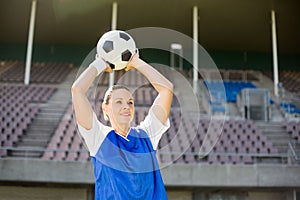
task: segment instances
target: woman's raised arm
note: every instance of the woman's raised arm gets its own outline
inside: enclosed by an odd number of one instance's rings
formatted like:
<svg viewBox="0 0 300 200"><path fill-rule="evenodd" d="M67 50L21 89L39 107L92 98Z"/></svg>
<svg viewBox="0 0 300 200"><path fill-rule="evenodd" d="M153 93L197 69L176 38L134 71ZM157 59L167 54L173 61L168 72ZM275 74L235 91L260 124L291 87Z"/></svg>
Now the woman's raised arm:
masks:
<svg viewBox="0 0 300 200"><path fill-rule="evenodd" d="M73 84L71 89L72 95L72 101L75 112L75 114L77 121L80 125L88 130L92 128L93 116L93 111L89 101L86 95L86 93L94 81L97 76L102 72L104 71L111 72L111 70L103 60L99 58L96 58L82 74L77 78Z"/></svg>
<svg viewBox="0 0 300 200"><path fill-rule="evenodd" d="M130 61L125 69L127 71L133 68L137 69L140 72L148 79L158 93L158 95L153 103L151 107L156 117L163 123L165 123L168 119L171 107L173 95L173 84L167 79L158 71L150 65L141 59L139 57L139 53L137 52L133 57L131 61Z"/></svg>

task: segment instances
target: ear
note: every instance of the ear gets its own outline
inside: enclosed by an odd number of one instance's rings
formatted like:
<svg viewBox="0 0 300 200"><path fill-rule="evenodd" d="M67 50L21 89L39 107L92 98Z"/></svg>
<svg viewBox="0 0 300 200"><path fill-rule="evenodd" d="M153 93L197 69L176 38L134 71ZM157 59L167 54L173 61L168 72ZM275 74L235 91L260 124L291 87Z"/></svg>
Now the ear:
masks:
<svg viewBox="0 0 300 200"><path fill-rule="evenodd" d="M107 109L107 104L103 103L102 106L103 116L105 121L108 121L109 119L107 111L108 107Z"/></svg>

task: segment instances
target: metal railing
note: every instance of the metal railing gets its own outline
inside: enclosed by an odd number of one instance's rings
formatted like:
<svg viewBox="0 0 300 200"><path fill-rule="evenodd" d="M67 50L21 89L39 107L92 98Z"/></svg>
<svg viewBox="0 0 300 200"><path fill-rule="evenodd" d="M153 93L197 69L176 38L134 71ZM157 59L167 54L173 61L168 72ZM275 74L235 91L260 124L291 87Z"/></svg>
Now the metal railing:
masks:
<svg viewBox="0 0 300 200"><path fill-rule="evenodd" d="M298 155L297 150L298 148L300 151L300 144L298 143L294 140L290 140L288 144L289 148L289 155L291 159L291 163L296 163L300 164L300 155Z"/></svg>

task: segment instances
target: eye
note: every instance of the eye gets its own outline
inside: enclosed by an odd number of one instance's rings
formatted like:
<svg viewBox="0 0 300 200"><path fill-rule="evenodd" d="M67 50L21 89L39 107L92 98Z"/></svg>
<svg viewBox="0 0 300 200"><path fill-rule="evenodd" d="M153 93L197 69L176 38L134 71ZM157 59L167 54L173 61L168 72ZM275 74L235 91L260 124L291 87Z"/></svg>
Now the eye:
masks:
<svg viewBox="0 0 300 200"><path fill-rule="evenodd" d="M133 101L129 101L128 103L129 105L133 105L135 103Z"/></svg>
<svg viewBox="0 0 300 200"><path fill-rule="evenodd" d="M121 100L116 101L117 104L121 104L122 103Z"/></svg>

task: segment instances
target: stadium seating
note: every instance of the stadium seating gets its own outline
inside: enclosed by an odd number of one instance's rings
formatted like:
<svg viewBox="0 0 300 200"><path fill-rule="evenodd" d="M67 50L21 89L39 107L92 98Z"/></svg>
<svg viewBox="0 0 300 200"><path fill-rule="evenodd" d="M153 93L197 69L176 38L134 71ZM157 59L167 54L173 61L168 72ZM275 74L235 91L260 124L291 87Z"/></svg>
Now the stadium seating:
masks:
<svg viewBox="0 0 300 200"><path fill-rule="evenodd" d="M252 82L236 81L204 81L203 80L204 84L216 101L236 102L237 95L242 89L247 88L256 88L256 87Z"/></svg>
<svg viewBox="0 0 300 200"><path fill-rule="evenodd" d="M214 80L210 81L204 80L203 83L208 92L207 94L207 98L208 104L210 108L211 113L225 113L225 104L228 103L236 103L237 101L237 96L243 88L256 88L256 87L252 82L238 81L226 81Z"/></svg>
<svg viewBox="0 0 300 200"><path fill-rule="evenodd" d="M76 125L73 116L72 105L70 105L67 110L64 116L59 125L55 131L47 147L45 152L42 157L42 159L49 160L57 160L78 161L87 161L89 158L87 149L85 148L81 138L78 133Z"/></svg>
<svg viewBox="0 0 300 200"><path fill-rule="evenodd" d="M282 80L283 84L286 89L299 95L300 95L299 82L300 84L300 71L282 71L281 74L283 76L280 76Z"/></svg>
<svg viewBox="0 0 300 200"><path fill-rule="evenodd" d="M199 71L199 79L203 80L203 79L207 80L211 80L236 81L258 81L259 79L258 74L256 71L248 70L243 70L223 69L204 68L200 68ZM194 69L191 69L188 74L189 74L188 77L192 78L192 70Z"/></svg>
<svg viewBox="0 0 300 200"><path fill-rule="evenodd" d="M0 139L2 147L12 147L19 139L23 134L26 134L26 130L32 121L38 113L40 109L39 103L46 102L51 96L55 92L56 88L52 86L34 85L30 85L26 86L22 84L2 83L0 86L0 109L1 111L0 116L1 121L0 125L1 135ZM5 156L7 151L2 151L1 156Z"/></svg>
<svg viewBox="0 0 300 200"><path fill-rule="evenodd" d="M31 73L30 82L33 83L49 83L51 84L60 83L72 69L73 65L69 63L51 62L33 62L31 68ZM16 61L12 63L10 62L4 62L4 64L0 66L0 72L3 71L0 74L0 82L12 82L14 83L19 82L23 82L24 80L25 67L25 63L21 61ZM4 72L3 68L1 71L1 67L6 69Z"/></svg>
<svg viewBox="0 0 300 200"><path fill-rule="evenodd" d="M223 125L223 121L211 121L208 119L201 119L198 125L198 127L183 118L180 118L180 114L172 111L170 118L173 123L171 123L174 127L171 126L167 133L162 138L159 147L162 151L160 157L161 162L168 162L172 160L177 163L197 163L202 162L212 164L250 164L254 163L254 158L259 157L268 156L272 155L276 156L278 149L274 147L272 143L264 136L251 120L226 120ZM185 133L178 132L179 124L182 124L185 128ZM208 154L208 156L203 158L200 153ZM195 136L194 132L198 132ZM203 150L204 146L207 148ZM208 140L205 143L204 140Z"/></svg>
<svg viewBox="0 0 300 200"><path fill-rule="evenodd" d="M13 61L9 60L11 61L0 61L0 75L2 74L14 66L18 61Z"/></svg>
<svg viewBox="0 0 300 200"><path fill-rule="evenodd" d="M295 140L300 144L300 123L296 121L285 121L284 124L284 126L289 134L290 134L291 138Z"/></svg>
<svg viewBox="0 0 300 200"><path fill-rule="evenodd" d="M0 140L1 144L0 157L7 156L7 148L12 148L15 144L19 142L20 138L25 135L29 126L40 111L41 107L41 104L46 103L57 89L57 84L61 83L66 76L72 69L73 65L68 63L48 62L32 62L30 85L23 85L24 78L25 64L23 61L0 61L0 111L0 127L1 135Z"/></svg>
<svg viewBox="0 0 300 200"><path fill-rule="evenodd" d="M162 136L158 149L159 161L162 163L168 163L172 162L179 163L235 164L251 164L264 157L276 157L278 154L278 150L262 133L252 120L241 120L227 119L224 123L221 121L212 121L207 118L200 119L198 122L186 117L182 117L177 96L174 98L170 115L171 126L167 132ZM64 117L54 133L42 158L48 160L84 161L89 160L88 153L79 135L73 117L71 104ZM119 81L119 83L131 86L135 89L134 95L136 107L133 125L136 125L145 118L148 109L156 97L157 93L151 86L145 84L141 87L137 87L139 82L144 82L139 75L133 76L129 74L127 78L121 71L114 75ZM236 94L242 89L247 87L256 88L251 82L235 81L227 81L223 82L213 81L205 81L207 88L213 93L224 86L226 95L222 96L215 96L215 99L225 100L233 103ZM99 119L104 121L100 109L106 87L101 87L105 82L98 81L98 86L97 91L89 95L89 97L96 112ZM100 80L108 80L108 75L107 78L102 77ZM219 131L219 134L215 134Z"/></svg>
<svg viewBox="0 0 300 200"><path fill-rule="evenodd" d="M299 87L300 81L300 71L292 70L283 70L279 71L279 80L283 85L284 88L289 91L292 92L299 97L300 97L300 91ZM270 78L273 79L273 75L271 71L264 71L263 73Z"/></svg>
<svg viewBox="0 0 300 200"><path fill-rule="evenodd" d="M57 128L51 139L45 152L42 157L42 159L51 160L57 160L80 161L85 161L89 160L88 153L77 130L76 124L74 120L72 106L70 105L63 118ZM148 109L156 97L157 93L154 88L147 86L137 88L134 92L135 104L135 117L131 125L137 125L144 119L148 112ZM101 86L96 88L96 90L90 90L88 94L89 99L97 115L100 120L108 125L109 122L104 122L101 110L100 110L106 88ZM179 104L177 99L174 95L173 107L178 107Z"/></svg>
<svg viewBox="0 0 300 200"><path fill-rule="evenodd" d="M280 80L279 87L279 95L280 99L279 102L277 102L283 112L291 117L299 117L300 115L300 109L299 105L300 91L299 87L300 81L300 71L292 70L283 70L279 71L279 82ZM263 73L270 78L273 79L273 75L271 71L264 71Z"/></svg>
<svg viewBox="0 0 300 200"><path fill-rule="evenodd" d="M175 162L176 163L185 163L230 164L250 164L254 163L256 158L274 156L278 155L278 150L261 132L252 120L241 120L227 119L224 123L221 121L211 121L205 118L196 123L183 117L177 103L172 106L170 117L171 126L167 132L163 135L159 144L158 153L160 162L165 163ZM60 124L57 128L42 158L48 160L85 161L89 159L87 151L77 131L72 112L71 104ZM135 118L132 125L136 125L145 118L148 109L156 94L153 88L146 86L137 89L135 93L136 106L135 113ZM95 95L90 95L95 107L100 108L105 90L105 87L99 87ZM99 109L96 109L98 118L103 121L102 114ZM198 153L205 151L205 158ZM216 135L219 129L220 133ZM213 145L214 141L217 144Z"/></svg>
<svg viewBox="0 0 300 200"><path fill-rule="evenodd" d="M291 114L299 114L300 116L300 108L299 108L292 102L288 102L282 101L281 103L280 101L280 106L286 113Z"/></svg>
<svg viewBox="0 0 300 200"><path fill-rule="evenodd" d="M277 156L278 150L261 132L252 120L242 120L226 119L225 122L219 121L212 121L207 118L201 118L199 122L195 122L182 116L178 99L176 95L174 95L170 116L171 126L167 132L163 135L159 144L158 153L160 163L180 163L191 164L195 163L218 164L251 164L255 163L257 158ZM39 108L37 103L46 102L56 90L56 85L46 84L44 82L53 83L57 83L62 80L54 74L51 79L43 80L32 78L37 82L44 83L38 85L32 84L28 87L21 84L9 83L1 84L0 90L1 96L6 97L1 99L0 106L4 117L1 118L1 146L13 146L13 142L18 141L19 136L26 133L26 129L38 112ZM55 131L42 157L45 160L54 160L75 161L84 162L90 159L86 148L82 139L78 133L74 118L71 103L64 116ZM115 72L115 80L120 84L127 85L135 90L134 95L136 108L135 113L135 117L132 124L136 125L145 118L149 107L155 99L157 93L151 85L139 74L126 74L122 71ZM223 101L230 102L235 102L237 94L244 88L256 88L251 82L241 81L242 76L238 73L227 73L223 71L222 76L240 81L205 81L203 82L214 98L210 103L218 111L222 112ZM93 107L95 110L99 119L103 121L102 113L100 110L105 90L106 90L109 78L108 72L100 78L95 89L90 90L88 95ZM21 80L16 77L18 76L5 79L4 74L9 75L9 72L14 69L20 62L11 62L1 75L0 80L8 82L13 80L17 82ZM287 129L295 139L299 140L298 128L297 124L287 126ZM35 68L49 66L50 64L36 63ZM6 151L1 149L0 155L5 157ZM14 113L19 116L11 116ZM15 110L21 110L16 113ZM224 92L220 92L224 88Z"/></svg>
<svg viewBox="0 0 300 200"><path fill-rule="evenodd" d="M114 71L114 81L116 84L125 85L129 87L140 86L148 86L149 84L149 82L142 74L135 70L132 70L125 73L124 69L119 71ZM110 77L109 78L109 73L104 73L99 76L98 83L99 86L105 86L109 85L109 81Z"/></svg>

